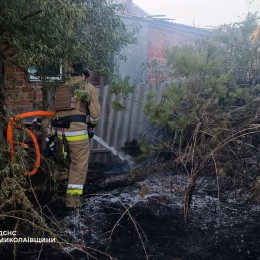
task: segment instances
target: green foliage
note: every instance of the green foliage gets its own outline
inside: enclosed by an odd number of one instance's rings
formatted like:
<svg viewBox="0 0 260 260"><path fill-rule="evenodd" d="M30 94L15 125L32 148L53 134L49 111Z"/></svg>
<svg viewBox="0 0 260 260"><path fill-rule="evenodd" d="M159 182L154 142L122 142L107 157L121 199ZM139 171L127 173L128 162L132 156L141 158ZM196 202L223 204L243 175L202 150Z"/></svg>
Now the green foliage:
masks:
<svg viewBox="0 0 260 260"><path fill-rule="evenodd" d="M134 92L135 90L135 86L130 84L129 81L130 78L128 77L123 78L125 79L121 79L115 80L117 79L112 79L110 85L110 92L118 98L123 98L123 99L127 98L129 94ZM126 111L127 109L123 103L118 101L112 101L112 103L111 104L113 109L120 111Z"/></svg>
<svg viewBox="0 0 260 260"><path fill-rule="evenodd" d="M260 39L258 29L259 18L255 15L249 14L243 22L230 26L224 25L212 33L211 37L202 40L197 44L189 46L181 46L167 49L169 84L165 88L161 98L152 93L148 96L145 106L145 112L155 129L164 128L166 132L161 136L153 134L147 135L146 140L151 147L148 154L152 162L162 160L167 158L172 160L169 171L178 169L188 174L189 178L185 188L184 201L184 219L188 222L191 200L196 184L197 177L202 174L213 174L218 176L222 174L234 176L246 185L259 174L259 169L252 169L259 163L254 154L260 150L259 142L260 136L259 118L260 94L259 90L260 82L259 72L260 50Z"/></svg>
<svg viewBox="0 0 260 260"><path fill-rule="evenodd" d="M167 142L168 150L174 153L177 157L184 153L186 159L194 157L194 167L198 170L198 165L202 165L202 157L207 159L227 141L232 139L233 134L246 133L250 132L252 122L259 119L258 107L260 99L259 92L260 80L259 76L260 44L260 39L253 41L251 35L256 30L258 20L257 16L249 14L244 22L230 26L223 26L212 33L211 37L201 40L197 45L174 47L167 50L168 68L168 76L171 82L166 86L160 101L154 92L147 96L145 111L151 123L159 127L164 127L174 135L166 141L159 138L152 144L157 147L160 142ZM252 136L259 130L255 129Z"/></svg>
<svg viewBox="0 0 260 260"><path fill-rule="evenodd" d="M152 145L150 145L144 142L141 142L140 144L140 148L141 152L147 156L151 155L155 150L155 147Z"/></svg>
<svg viewBox="0 0 260 260"><path fill-rule="evenodd" d="M74 90L74 97L78 98L79 99L86 101L89 101L89 95L87 91L85 90L78 89Z"/></svg>
<svg viewBox="0 0 260 260"><path fill-rule="evenodd" d="M55 91L57 83L50 85L47 77L49 76L48 67L60 67L61 63L65 72L65 77L70 74L71 65L76 61L85 63L89 69L105 74L110 75L115 65L115 57L119 56L121 48L126 44L131 43L132 37L136 30L135 27L127 29L121 19L120 14L123 9L122 5L109 3L105 0L59 0L55 1L47 0L34 0L36 1L15 0L5 1L1 1L0 18L0 72L5 61L5 66L17 65L26 71L28 67L36 66L42 71L39 77L43 82L42 86L43 96L42 109L47 109L52 106L49 93ZM0 74L0 112L5 115L4 103L7 86L4 80L4 75ZM33 102L33 106L39 108L40 104Z"/></svg>
<svg viewBox="0 0 260 260"><path fill-rule="evenodd" d="M112 108L118 111L127 111L127 108L121 103L116 101L112 101L111 104Z"/></svg>
<svg viewBox="0 0 260 260"><path fill-rule="evenodd" d="M205 66L206 64L207 56L206 58L206 53L200 52L195 52L193 46L185 46L180 49L177 47L168 50L167 53L168 63L173 66L174 66L174 74L176 74L181 77L187 77L189 76L203 74L206 68Z"/></svg>
<svg viewBox="0 0 260 260"><path fill-rule="evenodd" d="M129 93L133 93L135 89L135 86L130 84L129 81L130 78L128 77L123 78L125 79L120 79L116 81L117 80L112 80L112 82L110 84L110 90L113 94L117 95L121 95L123 97L127 97Z"/></svg>
<svg viewBox="0 0 260 260"><path fill-rule="evenodd" d="M61 60L72 62L76 60L84 61L92 70L101 71L107 70L110 66L112 61L111 55L120 51L121 47L130 41L131 35L126 29L119 16L115 14L116 9L119 13L122 6L111 4L107 4L105 0L59 0L55 1L45 0L29 1L21 0L17 1L11 0L9 1L1 1L0 20L1 25L0 32L0 45L3 47L1 55L10 62L14 62L24 66L32 65L45 66L46 64L59 65Z"/></svg>
<svg viewBox="0 0 260 260"><path fill-rule="evenodd" d="M210 118L219 117L227 118L239 99L243 99L247 103L255 100L257 74L253 74L259 62L259 42L255 43L250 42L250 35L256 27L255 21L250 15L245 22L238 27L227 28L225 27L219 30L209 39L202 41L199 45L191 46L175 47L167 50L168 65L170 69L169 74L172 81L164 93L160 102L156 104L155 94L149 95L146 102L145 111L153 124L162 125L175 129L184 129L189 125L196 125L200 122L204 122L204 118L206 113L212 112ZM233 34L240 37L235 40ZM247 84L251 88L246 88Z"/></svg>

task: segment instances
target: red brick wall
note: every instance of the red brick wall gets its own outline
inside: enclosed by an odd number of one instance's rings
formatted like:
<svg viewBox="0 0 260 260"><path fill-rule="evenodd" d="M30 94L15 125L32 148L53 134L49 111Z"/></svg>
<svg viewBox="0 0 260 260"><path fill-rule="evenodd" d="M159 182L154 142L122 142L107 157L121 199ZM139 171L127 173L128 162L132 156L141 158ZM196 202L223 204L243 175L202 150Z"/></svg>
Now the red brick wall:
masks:
<svg viewBox="0 0 260 260"><path fill-rule="evenodd" d="M165 51L168 47L177 46L184 44L190 44L194 43L196 39L200 38L200 35L194 31L190 30L185 30L188 26L177 25L181 28L179 29L169 25L158 24L151 22L148 27L148 34L147 57L147 62L149 63L153 61L157 62L158 66L162 66L166 62ZM147 79L149 83L154 84L159 81L164 81L164 73L161 73L161 79L156 74L153 69L148 69L147 74Z"/></svg>
<svg viewBox="0 0 260 260"><path fill-rule="evenodd" d="M7 87L6 98L7 108L9 112L15 114L27 111L34 109L38 109L41 104L42 97L41 88L38 84L29 84L27 78L25 70L22 69L16 66L9 67L5 67L6 83Z"/></svg>
<svg viewBox="0 0 260 260"><path fill-rule="evenodd" d="M26 71L16 66L11 66L9 67L5 67L6 82L7 86L6 100L8 112L11 114L18 114L24 112L41 109L42 101L42 95L41 86L40 82L29 82ZM102 84L102 77L95 73L91 73L90 82L94 85L98 85Z"/></svg>

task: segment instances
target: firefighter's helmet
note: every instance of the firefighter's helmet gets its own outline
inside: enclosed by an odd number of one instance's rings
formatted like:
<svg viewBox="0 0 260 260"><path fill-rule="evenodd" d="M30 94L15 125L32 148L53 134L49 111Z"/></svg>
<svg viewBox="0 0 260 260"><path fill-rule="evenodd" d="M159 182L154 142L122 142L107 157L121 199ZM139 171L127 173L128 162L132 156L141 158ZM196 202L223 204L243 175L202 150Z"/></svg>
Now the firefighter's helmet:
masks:
<svg viewBox="0 0 260 260"><path fill-rule="evenodd" d="M77 63L73 65L73 75L78 76L82 74L86 69L84 65L80 63Z"/></svg>

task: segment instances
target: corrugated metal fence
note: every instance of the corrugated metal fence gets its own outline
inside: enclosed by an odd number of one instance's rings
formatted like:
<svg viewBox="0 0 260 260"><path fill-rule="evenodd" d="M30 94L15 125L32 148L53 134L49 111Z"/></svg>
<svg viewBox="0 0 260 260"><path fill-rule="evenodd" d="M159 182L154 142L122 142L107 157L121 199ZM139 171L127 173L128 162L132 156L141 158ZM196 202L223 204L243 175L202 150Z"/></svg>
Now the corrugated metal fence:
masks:
<svg viewBox="0 0 260 260"><path fill-rule="evenodd" d="M148 121L143 111L144 109L144 104L148 93L152 90L156 90L157 99L160 100L163 92L163 86L157 87L153 87L142 84L137 85L134 93L130 94L127 98L117 97L110 93L110 89L108 85L99 87L97 89L99 94L102 112L101 118L96 130L96 135L103 139L108 144L118 150L122 149L125 145L125 143L133 140L134 139L138 139L148 126ZM91 162L106 163L113 162L117 160L108 149L99 144L97 141L93 140L91 143ZM124 105L127 109L126 111L119 111L112 108L111 103L113 101L117 101Z"/></svg>

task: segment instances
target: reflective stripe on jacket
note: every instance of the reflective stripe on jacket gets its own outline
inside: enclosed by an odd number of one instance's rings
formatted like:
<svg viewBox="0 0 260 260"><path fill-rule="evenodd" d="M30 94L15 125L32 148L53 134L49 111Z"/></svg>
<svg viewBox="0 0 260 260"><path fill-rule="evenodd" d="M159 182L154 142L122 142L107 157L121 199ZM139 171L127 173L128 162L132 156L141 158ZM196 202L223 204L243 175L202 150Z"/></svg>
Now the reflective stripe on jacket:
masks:
<svg viewBox="0 0 260 260"><path fill-rule="evenodd" d="M79 130L81 131L76 131L68 132L70 131L64 132L67 142L68 141L77 141L84 140L88 139L88 131L86 130ZM62 140L62 131L57 131L57 138L60 140Z"/></svg>

